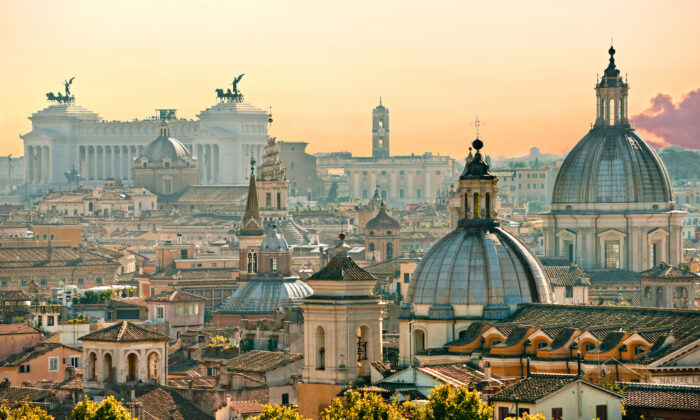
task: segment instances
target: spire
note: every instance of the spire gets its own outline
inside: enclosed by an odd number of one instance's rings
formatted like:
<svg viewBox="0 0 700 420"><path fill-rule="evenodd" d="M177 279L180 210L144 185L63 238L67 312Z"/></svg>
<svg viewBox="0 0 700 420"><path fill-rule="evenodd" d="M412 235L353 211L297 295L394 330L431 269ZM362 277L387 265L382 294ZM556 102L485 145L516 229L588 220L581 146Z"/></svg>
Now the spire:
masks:
<svg viewBox="0 0 700 420"><path fill-rule="evenodd" d="M339 235L339 239L337 243L335 244L334 249L336 253L335 256L340 257L347 257L347 252L350 248L345 242L346 235L343 231Z"/></svg>
<svg viewBox="0 0 700 420"><path fill-rule="evenodd" d="M483 148L484 144L478 137L472 142L472 146L476 151L475 155L470 161L468 156L467 159L468 160L464 171L460 177L460 179L491 179L495 178L489 171L489 164L484 160L480 150ZM471 155L471 147L470 149L470 157Z"/></svg>
<svg viewBox="0 0 700 420"><path fill-rule="evenodd" d="M382 98L380 95L379 100L379 106L381 107L383 106L382 102Z"/></svg>
<svg viewBox="0 0 700 420"><path fill-rule="evenodd" d="M241 231L241 235L246 236L253 236L262 235L264 232L260 223L261 218L260 216L254 170L256 161L255 159L251 159L251 171L249 187L245 213L243 219L243 227Z"/></svg>

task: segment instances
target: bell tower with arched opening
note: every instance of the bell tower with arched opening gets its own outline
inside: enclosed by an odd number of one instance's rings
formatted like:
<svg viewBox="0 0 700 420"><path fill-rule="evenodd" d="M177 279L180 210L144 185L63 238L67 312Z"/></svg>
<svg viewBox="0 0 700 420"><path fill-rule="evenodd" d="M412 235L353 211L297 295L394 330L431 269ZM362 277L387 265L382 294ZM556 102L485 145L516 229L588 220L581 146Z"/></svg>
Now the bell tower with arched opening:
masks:
<svg viewBox="0 0 700 420"><path fill-rule="evenodd" d="M377 158L386 158L390 157L389 138L389 110L383 106L382 101L380 96L379 105L373 109L372 116L372 136L373 140L372 157Z"/></svg>

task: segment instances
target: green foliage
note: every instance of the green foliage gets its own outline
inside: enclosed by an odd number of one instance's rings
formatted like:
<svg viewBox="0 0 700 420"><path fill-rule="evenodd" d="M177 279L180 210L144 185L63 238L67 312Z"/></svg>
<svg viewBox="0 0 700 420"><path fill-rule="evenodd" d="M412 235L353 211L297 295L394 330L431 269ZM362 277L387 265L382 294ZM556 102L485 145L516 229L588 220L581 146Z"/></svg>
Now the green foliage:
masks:
<svg viewBox="0 0 700 420"><path fill-rule="evenodd" d="M528 203L528 212L531 213L541 213L547 211L548 207L547 206L544 202L538 201L532 201Z"/></svg>
<svg viewBox="0 0 700 420"><path fill-rule="evenodd" d="M330 407L323 412L322 418L329 420L360 420L364 419L391 420L402 420L407 418L402 415L402 411L398 404L392 404L385 402L381 396L375 393L361 393L354 390L348 390L342 397L334 399Z"/></svg>
<svg viewBox="0 0 700 420"><path fill-rule="evenodd" d="M420 420L462 419L475 420L490 420L492 413L492 409L485 400L481 399L481 394L477 391L471 391L465 387L452 387L448 385L442 385L432 389L428 403L419 415Z"/></svg>
<svg viewBox="0 0 700 420"><path fill-rule="evenodd" d="M542 413L538 413L534 415L530 415L529 413L523 413L523 417L509 417L505 420L547 420L547 418Z"/></svg>
<svg viewBox="0 0 700 420"><path fill-rule="evenodd" d="M327 202L335 202L337 199L337 194L338 186L337 182L334 181L331 185L330 189L329 190L327 198Z"/></svg>
<svg viewBox="0 0 700 420"><path fill-rule="evenodd" d="M41 407L24 402L20 407L12 408L7 405L7 401L3 400L0 404L0 420L51 420L55 419L44 410Z"/></svg>
<svg viewBox="0 0 700 420"><path fill-rule="evenodd" d="M673 182L677 182L683 180L696 181L700 180L700 154L694 151L682 150L679 148L665 148L659 155L666 167L670 177Z"/></svg>
<svg viewBox="0 0 700 420"><path fill-rule="evenodd" d="M298 414L298 411L296 407L292 407L268 404L263 405L263 412L258 416L253 419L256 420L303 420L304 418Z"/></svg>
<svg viewBox="0 0 700 420"><path fill-rule="evenodd" d="M112 396L107 397L99 403L91 400L86 395L83 400L74 407L71 414L71 420L130 420L134 419L121 402L117 400Z"/></svg>
<svg viewBox="0 0 700 420"><path fill-rule="evenodd" d="M86 290L84 295L78 299L74 299L72 303L81 304L101 304L109 302L112 296L113 292L111 289L106 289L108 290L98 291Z"/></svg>

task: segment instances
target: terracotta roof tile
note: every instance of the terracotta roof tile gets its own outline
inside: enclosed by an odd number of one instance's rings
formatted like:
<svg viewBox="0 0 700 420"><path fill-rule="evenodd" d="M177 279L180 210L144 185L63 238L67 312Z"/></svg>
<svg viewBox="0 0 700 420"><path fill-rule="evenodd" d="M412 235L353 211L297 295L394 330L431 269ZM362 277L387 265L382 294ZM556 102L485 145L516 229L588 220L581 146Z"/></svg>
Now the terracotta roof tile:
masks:
<svg viewBox="0 0 700 420"><path fill-rule="evenodd" d="M699 279L700 275L681 268L662 263L647 270L640 272L637 276L641 278L660 278L669 279L690 278Z"/></svg>
<svg viewBox="0 0 700 420"><path fill-rule="evenodd" d="M139 326L127 321L123 321L106 328L90 333L80 338L81 341L95 341L118 342L160 341L170 341L169 337L155 331Z"/></svg>
<svg viewBox="0 0 700 420"><path fill-rule="evenodd" d="M513 402L518 401L522 403L534 403L546 396L580 379L577 375L551 375L534 375L526 378L517 383L506 388L490 396L490 401L500 401Z"/></svg>
<svg viewBox="0 0 700 420"><path fill-rule="evenodd" d="M195 406L192 402L181 396L178 393L159 386L143 386L136 389L136 401L142 404L145 419L150 420L180 420L209 419L214 417L210 413L206 413ZM134 403L126 403L127 407Z"/></svg>
<svg viewBox="0 0 700 420"><path fill-rule="evenodd" d="M246 372L265 372L303 358L303 354L289 354L289 359L285 359L285 352L277 352L257 350L253 350L239 355L225 362L230 369Z"/></svg>
<svg viewBox="0 0 700 420"><path fill-rule="evenodd" d="M623 383L625 399L625 405L628 410L636 408L648 408L689 411L700 413L700 387L694 386L689 386L631 383Z"/></svg>
<svg viewBox="0 0 700 420"><path fill-rule="evenodd" d="M344 257L334 256L331 260L324 268L310 276L308 280L329 280L352 281L362 281L377 280L373 275L361 268L349 257Z"/></svg>
<svg viewBox="0 0 700 420"><path fill-rule="evenodd" d="M263 408L262 404L256 401L232 401L229 405L234 411L241 415L249 415L258 414L262 413Z"/></svg>
<svg viewBox="0 0 700 420"><path fill-rule="evenodd" d="M196 302L205 301L206 299L196 295L189 293L177 290L171 290L169 291L165 291L153 296L146 298L146 302Z"/></svg>
<svg viewBox="0 0 700 420"><path fill-rule="evenodd" d="M0 335L15 334L41 334L41 331L29 325L25 324L0 324Z"/></svg>

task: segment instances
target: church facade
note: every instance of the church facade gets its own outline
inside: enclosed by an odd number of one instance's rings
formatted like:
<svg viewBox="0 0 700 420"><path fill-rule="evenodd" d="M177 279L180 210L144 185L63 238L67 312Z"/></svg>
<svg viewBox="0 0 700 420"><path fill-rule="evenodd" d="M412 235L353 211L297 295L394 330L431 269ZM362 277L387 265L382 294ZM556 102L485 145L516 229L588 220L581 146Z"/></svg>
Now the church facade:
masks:
<svg viewBox="0 0 700 420"><path fill-rule="evenodd" d="M197 162L199 183L205 185L245 183L248 177L247 164L252 158L261 161L267 140L268 112L243 101L240 94L240 101L222 101L198 114L196 120L176 118L175 110L158 110L160 114L149 119L125 121L106 121L97 114L73 102L53 104L29 117L32 122L32 131L20 137L24 140L25 176L31 194L39 194L50 189L66 189L68 184L64 173L74 168L82 175L83 185L88 187L101 186L104 179L115 178L131 182L134 159L141 155L153 139L153 134L158 132L160 120L168 119L173 136L185 144Z"/></svg>
<svg viewBox="0 0 700 420"><path fill-rule="evenodd" d="M597 114L595 124L566 157L555 182L550 212L543 214L544 247L545 255L564 257L588 270L623 269L634 271L642 271L663 262L672 265L679 265L682 257L683 219L686 213L675 209L669 177L665 167L658 155L632 128L628 119L628 84L621 76L614 60L615 49L609 49L610 60L602 78L596 85L596 102Z"/></svg>

